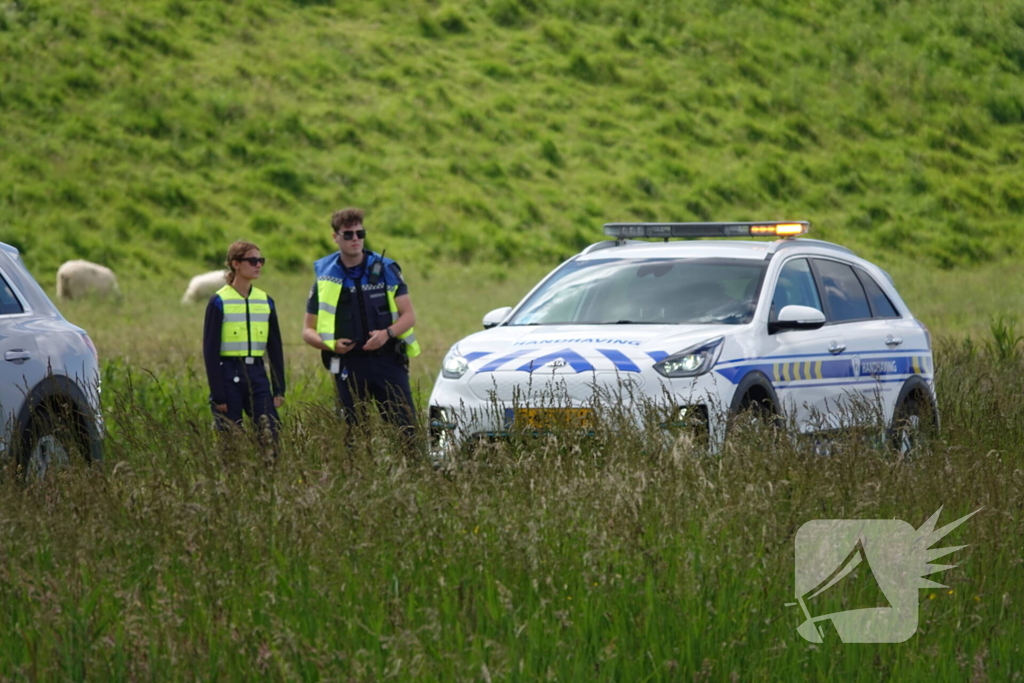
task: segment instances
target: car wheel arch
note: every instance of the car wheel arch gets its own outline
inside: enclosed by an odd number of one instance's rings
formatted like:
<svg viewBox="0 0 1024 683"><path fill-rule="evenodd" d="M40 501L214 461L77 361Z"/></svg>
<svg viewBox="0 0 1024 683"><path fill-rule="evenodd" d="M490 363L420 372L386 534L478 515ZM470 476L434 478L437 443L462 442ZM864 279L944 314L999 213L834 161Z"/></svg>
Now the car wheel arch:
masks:
<svg viewBox="0 0 1024 683"><path fill-rule="evenodd" d="M90 461L102 459L102 438L95 420L90 418L92 408L82 388L72 379L64 375L51 374L34 386L28 393L16 420L19 437L17 441L22 450L22 454L31 446L28 442L31 438L34 417L43 411L55 416L65 409L75 421L74 431Z"/></svg>
<svg viewBox="0 0 1024 683"><path fill-rule="evenodd" d="M765 398L769 399L777 416L781 412L781 407L777 394L769 378L762 371L752 370L741 378L734 393L730 407L730 414L736 414L740 412L745 398L752 390L763 392Z"/></svg>
<svg viewBox="0 0 1024 683"><path fill-rule="evenodd" d="M900 409L909 398L915 396L922 396L930 405L933 418L933 425L935 429L939 429L940 423L937 402L931 387L925 379L918 375L914 375L904 382L893 405L893 410L889 418L890 429Z"/></svg>

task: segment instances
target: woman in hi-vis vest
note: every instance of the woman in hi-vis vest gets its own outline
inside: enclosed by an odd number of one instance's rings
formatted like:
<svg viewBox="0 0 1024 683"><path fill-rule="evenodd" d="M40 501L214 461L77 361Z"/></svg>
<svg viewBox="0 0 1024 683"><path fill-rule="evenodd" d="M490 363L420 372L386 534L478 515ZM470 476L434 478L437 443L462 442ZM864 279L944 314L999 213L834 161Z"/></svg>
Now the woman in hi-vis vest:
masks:
<svg viewBox="0 0 1024 683"><path fill-rule="evenodd" d="M206 310L203 339L203 353L210 392L210 401L217 428L222 431L241 424L243 412L257 425L262 433L268 429L273 441L277 440L279 419L277 409L284 403L285 387L282 339L274 302L266 293L252 283L260 277L265 260L256 244L238 240L229 247L226 260L225 285L212 296Z"/></svg>

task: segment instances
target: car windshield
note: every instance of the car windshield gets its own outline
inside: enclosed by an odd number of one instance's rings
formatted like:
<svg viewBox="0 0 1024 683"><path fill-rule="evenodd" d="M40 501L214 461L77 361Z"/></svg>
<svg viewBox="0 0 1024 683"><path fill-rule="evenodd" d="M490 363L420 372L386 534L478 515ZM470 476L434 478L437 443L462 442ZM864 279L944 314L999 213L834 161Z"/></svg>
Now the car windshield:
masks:
<svg viewBox="0 0 1024 683"><path fill-rule="evenodd" d="M745 324L752 319L765 269L765 262L761 260L693 258L659 259L610 259L575 261L564 266L528 299L508 324L513 325L586 324Z"/></svg>

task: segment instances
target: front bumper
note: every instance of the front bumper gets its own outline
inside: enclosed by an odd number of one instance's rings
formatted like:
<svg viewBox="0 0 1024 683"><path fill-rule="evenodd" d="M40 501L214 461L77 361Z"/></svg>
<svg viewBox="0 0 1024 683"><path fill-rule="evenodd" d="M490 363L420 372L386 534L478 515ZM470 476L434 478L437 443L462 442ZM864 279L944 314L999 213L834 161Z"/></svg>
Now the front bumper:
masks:
<svg viewBox="0 0 1024 683"><path fill-rule="evenodd" d="M586 385L574 378L569 388L523 375L516 387L508 388L509 378L494 379L496 390L488 392L485 400L466 378L451 380L439 376L429 402L430 452L435 459L447 459L467 445L482 440L495 440L517 435L537 435L562 430L592 432L604 429L636 429L638 434L647 434L652 428L670 435L686 432L707 438L713 447L724 440L725 412L733 398L734 385L712 372L695 378L675 379L664 378L652 372L639 380L634 377L631 382L596 382ZM560 414L568 417L549 429L523 417L536 412ZM591 415L585 422L578 420L581 411Z"/></svg>

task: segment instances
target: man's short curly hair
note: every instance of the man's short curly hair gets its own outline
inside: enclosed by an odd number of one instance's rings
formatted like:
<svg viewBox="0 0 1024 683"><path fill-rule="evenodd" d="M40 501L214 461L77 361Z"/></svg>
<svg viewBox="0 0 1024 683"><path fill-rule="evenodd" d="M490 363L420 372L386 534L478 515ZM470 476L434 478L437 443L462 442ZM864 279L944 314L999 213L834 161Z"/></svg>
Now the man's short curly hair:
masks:
<svg viewBox="0 0 1024 683"><path fill-rule="evenodd" d="M357 224L362 224L365 213L362 209L351 207L336 211L333 215L331 221L332 228L335 233L343 229L348 229Z"/></svg>

